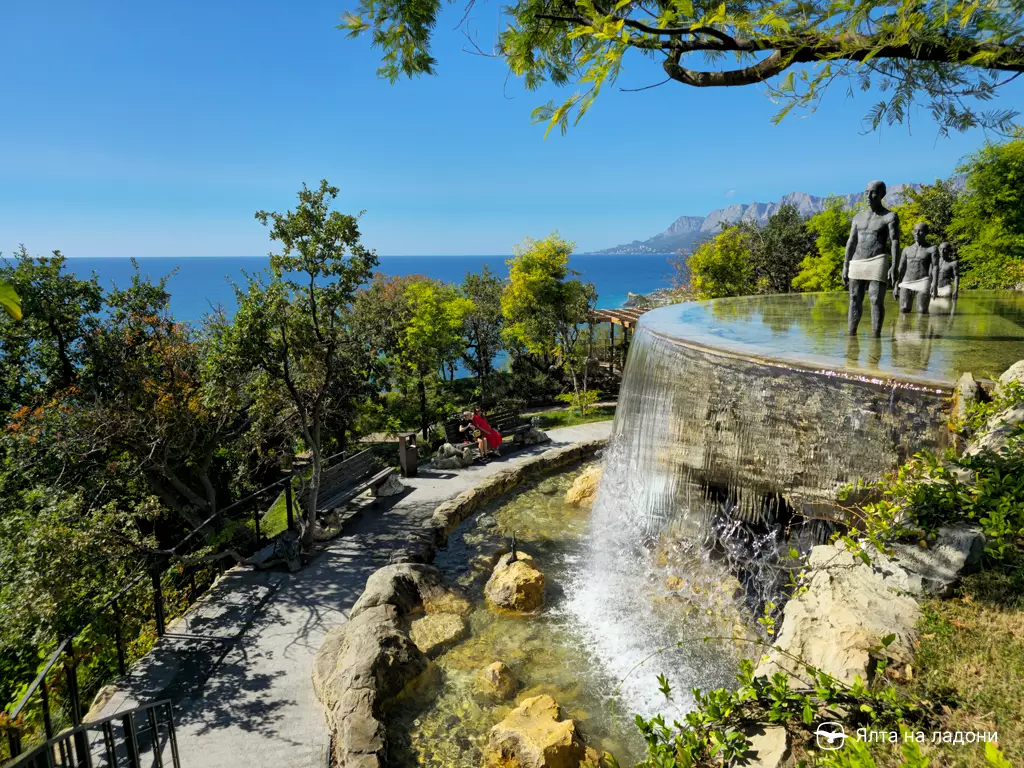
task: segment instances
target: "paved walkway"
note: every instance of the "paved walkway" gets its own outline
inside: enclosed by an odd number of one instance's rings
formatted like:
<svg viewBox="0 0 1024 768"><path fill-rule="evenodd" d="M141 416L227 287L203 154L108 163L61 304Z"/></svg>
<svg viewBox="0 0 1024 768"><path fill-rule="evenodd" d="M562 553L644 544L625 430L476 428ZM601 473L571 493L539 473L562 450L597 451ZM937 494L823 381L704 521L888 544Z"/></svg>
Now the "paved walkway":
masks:
<svg viewBox="0 0 1024 768"><path fill-rule="evenodd" d="M554 446L609 436L612 422L599 422L549 431L553 443L522 449L486 464L452 472L422 472L420 477L402 480L412 490L394 500L382 499L346 524L344 535L327 544L310 565L295 574L256 571L242 566L231 570L183 617L172 623L153 651L135 665L115 696L103 707L102 716L166 697L174 701L182 768L220 768L227 765L254 768L325 768L329 751L329 737L320 705L312 692L311 673L313 657L327 631L344 621L372 571L388 563L391 554L422 533L422 523L439 503L471 487L486 476Z"/></svg>

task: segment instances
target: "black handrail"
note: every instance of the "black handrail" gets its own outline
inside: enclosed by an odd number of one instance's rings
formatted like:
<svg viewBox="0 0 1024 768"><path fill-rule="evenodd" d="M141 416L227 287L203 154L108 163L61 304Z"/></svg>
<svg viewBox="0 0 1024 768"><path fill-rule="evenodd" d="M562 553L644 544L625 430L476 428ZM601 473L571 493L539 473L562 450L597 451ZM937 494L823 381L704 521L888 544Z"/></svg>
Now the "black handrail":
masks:
<svg viewBox="0 0 1024 768"><path fill-rule="evenodd" d="M152 579L154 591L154 606L157 637L164 636L164 620L163 597L160 579L163 574L154 567L135 576L118 592L99 606L88 620L59 642L57 646L9 716L11 723L7 731L8 742L12 758L22 752L19 729L15 722L25 709L34 694L39 692L42 696L44 729L47 738L53 734L46 679L62 656L66 656L72 727L81 725L81 703L78 696L77 667L72 642L110 608L117 609L118 602L148 577ZM291 485L293 478L302 474L297 470L292 470L284 477L215 512L199 524L170 550L164 556L181 556L183 547L218 518L273 488L285 484L289 529L293 520ZM118 620L115 628L119 673L126 674L127 666ZM258 516L255 521L257 547L262 542ZM324 465L348 453L344 451L330 456L323 460Z"/></svg>
<svg viewBox="0 0 1024 768"><path fill-rule="evenodd" d="M132 768L143 768L142 757L148 752L152 753L151 765L163 768L180 768L180 759L173 719L172 701L162 700L76 726L61 733L8 763L4 768L77 768L96 765L94 752L98 752L106 768L117 768L122 765ZM163 751L169 747L171 764L166 766ZM97 732L99 738L90 738L91 732ZM161 744L161 728L166 732Z"/></svg>

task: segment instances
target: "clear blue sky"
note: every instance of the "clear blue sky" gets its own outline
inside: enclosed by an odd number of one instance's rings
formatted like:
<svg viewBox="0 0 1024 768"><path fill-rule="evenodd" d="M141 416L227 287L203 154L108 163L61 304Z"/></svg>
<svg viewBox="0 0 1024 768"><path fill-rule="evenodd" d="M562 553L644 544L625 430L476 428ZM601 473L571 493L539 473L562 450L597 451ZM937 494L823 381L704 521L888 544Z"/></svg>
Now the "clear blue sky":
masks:
<svg viewBox="0 0 1024 768"><path fill-rule="evenodd" d="M559 230L586 251L651 236L682 214L702 214L731 202L769 201L795 189L819 194L860 190L873 177L895 183L947 176L959 158L985 141L981 132L941 140L923 111L912 126L861 136L861 118L877 97L834 90L816 114L771 125L775 106L756 88L696 90L672 84L640 93L607 92L580 125L563 137L531 124L529 111L551 95L524 92L499 62L464 53L462 33L454 31L462 6L452 7L438 26L439 76L391 85L375 77L378 55L364 38L352 41L334 27L352 0L181 0L171 3L41 0L3 3L0 18L0 248L9 253L20 241L39 254L57 248L72 256L260 255L271 247L253 211L288 209L301 182L315 183L323 176L342 188L341 209L366 212L362 226L365 242L382 254L507 254L520 239ZM478 5L473 14L486 48L498 18L496 6ZM619 85L632 88L661 79L637 60ZM1001 103L1020 102L1024 89L1014 84Z"/></svg>

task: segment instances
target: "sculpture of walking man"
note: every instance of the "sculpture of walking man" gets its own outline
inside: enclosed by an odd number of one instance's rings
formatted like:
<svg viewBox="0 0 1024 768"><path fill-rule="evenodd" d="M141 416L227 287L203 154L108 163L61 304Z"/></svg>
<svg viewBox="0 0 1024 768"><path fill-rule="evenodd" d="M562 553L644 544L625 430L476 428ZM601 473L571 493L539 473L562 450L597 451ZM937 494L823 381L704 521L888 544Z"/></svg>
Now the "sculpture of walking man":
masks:
<svg viewBox="0 0 1024 768"><path fill-rule="evenodd" d="M953 256L953 246L948 242L943 242L939 245L938 252L939 257L935 267L935 289L933 293L933 297L951 298L955 301L958 297L960 278L959 263Z"/></svg>
<svg viewBox="0 0 1024 768"><path fill-rule="evenodd" d="M915 295L918 312L923 314L928 312L930 302L935 290L934 273L938 257L937 248L926 243L929 230L928 223L919 222L913 229L914 243L903 250L896 273L896 285L893 290L894 298L898 298L901 313L910 313L914 305Z"/></svg>
<svg viewBox="0 0 1024 768"><path fill-rule="evenodd" d="M871 303L872 332L875 337L880 337L884 318L884 303L888 282L895 283L895 272L899 251L899 223L897 214L885 208L882 203L887 188L882 181L872 181L867 186L868 209L857 213L853 220L847 245L842 273L843 284L849 291L848 334L855 335L862 316L865 294L869 296Z"/></svg>

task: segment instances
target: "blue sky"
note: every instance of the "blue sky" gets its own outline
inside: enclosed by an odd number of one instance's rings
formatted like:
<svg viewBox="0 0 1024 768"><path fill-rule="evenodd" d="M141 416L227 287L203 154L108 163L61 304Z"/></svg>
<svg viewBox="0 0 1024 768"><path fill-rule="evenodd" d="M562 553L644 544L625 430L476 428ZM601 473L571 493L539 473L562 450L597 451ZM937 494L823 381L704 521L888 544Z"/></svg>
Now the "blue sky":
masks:
<svg viewBox="0 0 1024 768"><path fill-rule="evenodd" d="M851 101L837 88L815 114L771 125L775 107L757 88L699 90L671 84L639 93L607 92L577 128L544 140L543 128L530 123L530 110L555 94L525 92L499 62L465 53L462 33L455 31L461 4L441 20L435 46L439 75L391 85L374 76L380 58L366 39L350 40L334 26L353 0L213 0L166 3L50 0L3 4L0 25L0 250L9 253L20 241L39 254L58 248L72 256L134 256L261 255L271 247L253 211L288 209L300 184L325 177L342 189L338 207L352 213L364 208L363 241L383 255L508 253L516 242L557 229L587 251L650 236L682 214L702 214L732 202L769 201L795 189L817 194L858 191L873 177L889 182L926 181L949 174L959 158L985 142L981 132L941 139L923 111L911 125L862 136L861 118L877 96L861 93ZM472 16L487 47L498 17L496 5L478 5ZM637 60L618 85L633 88L662 79ZM1024 85L1013 84L1000 103L1021 102Z"/></svg>

